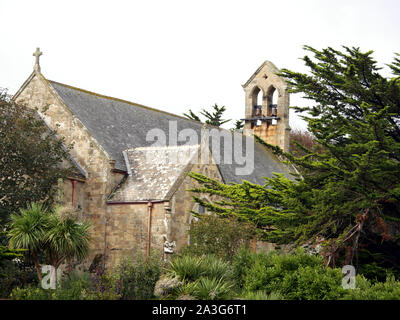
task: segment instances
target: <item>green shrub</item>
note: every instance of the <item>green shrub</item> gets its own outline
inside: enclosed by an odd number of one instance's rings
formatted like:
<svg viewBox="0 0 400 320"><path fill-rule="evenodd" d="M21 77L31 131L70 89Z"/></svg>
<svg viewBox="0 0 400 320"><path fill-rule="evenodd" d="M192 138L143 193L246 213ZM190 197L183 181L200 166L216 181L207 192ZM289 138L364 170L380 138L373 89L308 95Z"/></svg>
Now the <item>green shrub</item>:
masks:
<svg viewBox="0 0 400 320"><path fill-rule="evenodd" d="M228 261L232 261L234 256L241 246L249 247L251 239L255 237L254 227L248 223L242 222L234 217L221 217L213 215L201 215L199 221L193 221L189 232L191 244L182 250L182 254L186 255L188 254L197 256L201 256L207 254L211 254Z"/></svg>
<svg viewBox="0 0 400 320"><path fill-rule="evenodd" d="M28 263L24 261L18 262L6 260L0 264L0 298L8 298L13 289L18 287L21 288L25 287L30 286L36 287L38 282L36 272L33 264Z"/></svg>
<svg viewBox="0 0 400 320"><path fill-rule="evenodd" d="M203 255L198 257L189 255L184 255L176 258L170 261L167 271L170 275L176 276L183 281L189 282L194 281L202 277L229 280L233 279L233 271L232 267L230 263L221 259L214 255Z"/></svg>
<svg viewBox="0 0 400 320"><path fill-rule="evenodd" d="M271 252L267 254L259 253L249 253L241 252L235 260L235 265L236 274L240 273L240 285L247 291L265 290L268 294L280 290L281 283L286 275L290 274L302 267L322 268L322 258L316 256L312 256L306 253L302 249L298 249L292 254L282 255L275 252Z"/></svg>
<svg viewBox="0 0 400 320"><path fill-rule="evenodd" d="M342 284L343 275L340 268L324 268L321 257L308 255L299 249L292 254L280 255L275 252L264 254L252 253L246 250L239 251L234 260L233 267L233 271L238 283L243 289L245 293L241 296L245 299L266 299L271 294L276 294L281 298L291 300L325 300L352 299L359 300L400 299L400 282L395 280L393 276L389 277L385 282L378 282L371 284L371 281L366 279L361 275L357 275L356 280L356 289L343 289Z"/></svg>
<svg viewBox="0 0 400 320"><path fill-rule="evenodd" d="M12 292L10 296L11 299L20 300L115 300L121 298L118 293L115 279L111 273L103 271L103 272L93 275L86 272L80 273L74 272L64 277L59 283L56 289L48 289L46 290L40 287L15 288Z"/></svg>
<svg viewBox="0 0 400 320"><path fill-rule="evenodd" d="M181 297L192 297L193 299L197 299L199 298L195 297L195 292L197 284L195 280L194 282L191 282L181 283L181 285L175 289L173 294L170 297L170 298L175 299L181 299Z"/></svg>
<svg viewBox="0 0 400 320"><path fill-rule="evenodd" d="M39 287L27 286L29 287L23 288L18 288L18 287L13 289L10 295L10 298L14 300L50 300L54 298L54 290L46 290Z"/></svg>
<svg viewBox="0 0 400 320"><path fill-rule="evenodd" d="M222 278L217 279L213 278L202 277L195 281L192 288L191 294L198 299L205 300L222 300L231 299L233 294L233 283L226 281Z"/></svg>
<svg viewBox="0 0 400 320"><path fill-rule="evenodd" d="M57 300L79 300L83 299L83 293L87 291L91 291L94 282L90 274L86 272L80 273L76 272L72 272L71 274L64 276L60 282L58 287L55 291L55 296Z"/></svg>
<svg viewBox="0 0 400 320"><path fill-rule="evenodd" d="M246 293L242 294L241 299L248 300L283 300L283 298L281 294L277 292L273 292L269 294L268 295L265 291L259 290L260 291L256 291L244 292Z"/></svg>
<svg viewBox="0 0 400 320"><path fill-rule="evenodd" d="M194 257L187 255L183 255L185 256L177 257L169 262L168 273L172 274L173 276L177 276L180 280L189 282L194 281L198 279L204 275L205 270L203 262L204 257Z"/></svg>
<svg viewBox="0 0 400 320"><path fill-rule="evenodd" d="M180 284L174 287L165 298L176 298L181 299L181 297L212 300L215 299L227 299L233 297L235 294L232 268L229 262L223 260L213 255L204 255L199 257L188 255L184 255L173 259L169 264L167 270L168 277L175 277L180 280ZM168 283L173 280L167 277ZM161 283L156 287L164 287ZM162 289L157 291L162 293Z"/></svg>
<svg viewBox="0 0 400 320"><path fill-rule="evenodd" d="M127 300L139 300L150 299L154 297L154 292L155 286L161 275L162 263L161 258L153 254L149 258L139 253L136 253L135 262L127 259L123 259L114 270L117 276L117 280L121 290L122 299Z"/></svg>
<svg viewBox="0 0 400 320"><path fill-rule="evenodd" d="M400 300L400 281L395 280L394 276L389 276L385 282L377 282L373 284L362 276L356 276L356 288L351 290L350 289L346 290L346 293L343 299L350 300Z"/></svg>
<svg viewBox="0 0 400 320"><path fill-rule="evenodd" d="M168 280L170 283L173 279L174 286L164 298L173 299L230 299L235 298L251 300L328 300L351 299L366 299L370 300L383 299L400 299L400 282L396 282L394 277L390 277L386 282L373 284L361 275L356 276L356 289L346 289L342 287L343 274L341 268L324 268L322 257L311 255L298 248L293 254L281 255L276 252L264 253L255 253L243 248L236 253L232 264L213 255L191 256L180 256L171 261L167 270L167 274L177 278ZM236 293L241 290L241 294Z"/></svg>
<svg viewBox="0 0 400 320"><path fill-rule="evenodd" d="M321 266L306 266L304 267L300 266L296 271L285 274L279 285L280 287L280 292L287 300L334 300L338 299L344 295L346 291L341 285L343 276L340 268L327 268L325 269Z"/></svg>
<svg viewBox="0 0 400 320"><path fill-rule="evenodd" d="M233 277L233 271L230 263L219 258L213 255L204 255L202 258L202 263L204 271L203 274L204 277L211 278L227 280L231 280Z"/></svg>
<svg viewBox="0 0 400 320"><path fill-rule="evenodd" d="M246 275L248 271L252 266L255 262L256 259L262 256L265 256L265 254L260 254L258 255L249 251L247 248L242 247L233 258L233 262L232 266L233 272L233 276L239 289L244 287Z"/></svg>

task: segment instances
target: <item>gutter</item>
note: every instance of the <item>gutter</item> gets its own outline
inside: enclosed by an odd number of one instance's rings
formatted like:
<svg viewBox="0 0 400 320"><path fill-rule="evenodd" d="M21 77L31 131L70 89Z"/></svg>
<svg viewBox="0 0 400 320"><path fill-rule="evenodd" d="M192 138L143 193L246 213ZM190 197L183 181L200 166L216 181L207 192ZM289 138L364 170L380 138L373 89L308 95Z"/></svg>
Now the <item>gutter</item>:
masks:
<svg viewBox="0 0 400 320"><path fill-rule="evenodd" d="M169 200L139 200L135 201L107 201L106 203L109 205L120 205L137 204L143 204L151 202L152 203L162 203L167 201Z"/></svg>
<svg viewBox="0 0 400 320"><path fill-rule="evenodd" d="M72 202L72 207L74 207L74 198L75 190L76 182L78 181L74 180L71 180L72 186L72 200L71 198Z"/></svg>

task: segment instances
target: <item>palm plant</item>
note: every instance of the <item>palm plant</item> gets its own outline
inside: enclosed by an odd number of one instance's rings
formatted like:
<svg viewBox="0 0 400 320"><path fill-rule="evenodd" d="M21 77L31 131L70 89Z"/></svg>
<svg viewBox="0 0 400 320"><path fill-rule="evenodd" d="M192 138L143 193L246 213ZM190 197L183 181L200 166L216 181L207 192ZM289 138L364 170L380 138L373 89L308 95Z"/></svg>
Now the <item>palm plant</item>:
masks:
<svg viewBox="0 0 400 320"><path fill-rule="evenodd" d="M25 209L20 209L19 213L11 214L10 219L9 244L10 249L27 249L31 255L33 259L38 277L40 282L42 279L39 263L38 254L41 250L43 246L43 240L49 224L49 214L41 204L36 203L32 203Z"/></svg>
<svg viewBox="0 0 400 320"><path fill-rule="evenodd" d="M90 224L86 222L79 222L77 217L72 208L58 206L55 209L49 220L49 227L44 238L45 250L47 253L50 263L55 269L55 274L57 274L57 270L62 263L66 260L70 261L74 260L81 261L87 257L89 250L90 239L89 230Z"/></svg>
<svg viewBox="0 0 400 320"><path fill-rule="evenodd" d="M85 222L79 222L77 216L72 208L58 206L52 212L48 212L41 204L33 203L26 209L21 209L19 213L12 214L10 218L9 245L11 249L27 249L33 258L39 281L42 282L42 277L39 262L38 254L42 253L46 254L50 263L55 269L55 275L59 267L65 260L71 261L74 259L81 261L88 255L90 238L89 233L89 224Z"/></svg>

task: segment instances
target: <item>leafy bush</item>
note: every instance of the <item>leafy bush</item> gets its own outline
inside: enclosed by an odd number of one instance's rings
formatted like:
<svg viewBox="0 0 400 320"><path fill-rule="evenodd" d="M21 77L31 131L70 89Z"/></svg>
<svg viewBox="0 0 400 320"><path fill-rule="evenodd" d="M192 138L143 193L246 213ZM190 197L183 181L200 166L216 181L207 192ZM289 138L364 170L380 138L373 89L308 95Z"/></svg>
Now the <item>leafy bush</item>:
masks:
<svg viewBox="0 0 400 320"><path fill-rule="evenodd" d="M233 277L233 271L230 263L219 258L213 255L204 255L202 258L202 264L204 269L203 273L204 277L219 279L227 280L231 280Z"/></svg>
<svg viewBox="0 0 400 320"><path fill-rule="evenodd" d="M254 291L246 292L243 294L242 294L241 298L245 300L282 300L283 298L281 294L276 292L273 292L269 294L268 294L264 291L260 290L258 291Z"/></svg>
<svg viewBox="0 0 400 320"><path fill-rule="evenodd" d="M204 275L205 270L203 261L203 257L194 257L186 255L185 256L174 258L176 259L171 260L169 264L168 273L174 276L176 276L183 281L194 281Z"/></svg>
<svg viewBox="0 0 400 320"><path fill-rule="evenodd" d="M346 294L343 299L350 300L400 300L400 282L395 280L393 276L388 277L385 282L377 282L373 284L368 280L361 276L356 276L356 288L352 290L347 290Z"/></svg>
<svg viewBox="0 0 400 320"><path fill-rule="evenodd" d="M72 272L72 273L64 277L61 281L58 288L55 291L55 297L59 300L79 300L83 299L82 293L86 291L90 291L90 289L94 284L94 280L89 273L85 272L80 274L76 272Z"/></svg>
<svg viewBox="0 0 400 320"><path fill-rule="evenodd" d="M342 284L343 275L340 268L324 268L321 257L308 255L299 249L292 254L284 255L280 255L274 252L266 254L260 253L252 253L247 250L242 250L235 256L233 266L233 273L239 287L243 289L242 299L267 299L271 294L278 295L278 299L299 300L322 300L353 299L357 300L400 299L400 282L396 281L393 276L387 278L386 282L377 282L373 284L361 275L357 275L356 280L356 289L343 289Z"/></svg>
<svg viewBox="0 0 400 320"><path fill-rule="evenodd" d="M153 255L147 258L137 253L135 262L126 259L121 261L114 269L106 270L101 267L97 268L93 274L86 272L72 272L71 274L65 275L59 283L57 289L53 290L52 289L46 290L35 287L29 287L22 289L16 288L12 293L12 299L28 299L39 300L43 299L62 300L105 300L128 299L152 299L155 285L161 273L161 263L160 259Z"/></svg>
<svg viewBox="0 0 400 320"><path fill-rule="evenodd" d="M10 298L16 300L50 300L54 298L54 294L53 290L46 290L39 287L27 286L29 287L23 288L14 288L11 294L10 293Z"/></svg>
<svg viewBox="0 0 400 320"><path fill-rule="evenodd" d="M233 276L233 271L230 263L219 258L213 255L205 255L198 257L187 255L177 257L170 262L167 271L170 274L176 276L183 281L194 281L203 277L221 279L230 280Z"/></svg>
<svg viewBox="0 0 400 320"><path fill-rule="evenodd" d="M37 278L35 269L33 265L23 260L23 261L17 260L19 261L3 261L0 265L0 298L8 298L13 289L17 287L25 287L30 285L37 286Z"/></svg>
<svg viewBox="0 0 400 320"><path fill-rule="evenodd" d="M233 277L235 280L239 288L244 288L245 278L248 270L254 263L256 259L265 256L265 254L261 253L257 255L257 254L252 253L248 250L246 248L242 247L233 258L233 266L232 264L233 271Z"/></svg>
<svg viewBox="0 0 400 320"><path fill-rule="evenodd" d="M306 253L302 249L298 249L292 254L282 255L275 252L271 252L267 254L247 253L242 252L235 260L235 265L240 265L235 267L236 273L241 272L242 287L248 291L265 290L268 294L280 290L281 284L285 276L296 271L301 267L308 266L314 268L322 268L322 258L316 256L312 256Z"/></svg>
<svg viewBox="0 0 400 320"><path fill-rule="evenodd" d="M196 281L193 282L187 282L181 283L181 285L175 289L173 294L170 295L170 298L178 300L181 300L183 296L184 297L190 297L190 299L199 299L193 295L195 295L196 285L197 285ZM187 298L184 300L188 300Z"/></svg>
<svg viewBox="0 0 400 320"><path fill-rule="evenodd" d="M86 272L80 273L74 272L62 279L59 283L57 289L48 289L46 290L40 287L29 286L25 288L15 288L9 297L16 300L115 300L120 298L116 284L116 282L111 273L103 271L103 272L92 275Z"/></svg>
<svg viewBox="0 0 400 320"><path fill-rule="evenodd" d="M108 272L104 274L99 276L94 279L94 283L91 287L87 289L83 289L82 294L82 300L117 300L121 299L121 294L119 293L120 289L114 275Z"/></svg>
<svg viewBox="0 0 400 320"><path fill-rule="evenodd" d="M181 282L170 290L164 290L164 298L170 298L187 299L191 298L211 300L218 299L225 299L232 298L235 294L232 268L229 262L224 261L213 255L204 255L199 257L187 255L177 257L170 262L166 271L169 278L168 283L172 281L171 277L175 277ZM157 293L163 293L160 289ZM157 287L162 286L161 282Z"/></svg>
<svg viewBox="0 0 400 320"><path fill-rule="evenodd" d="M232 296L233 283L226 281L222 278L214 278L202 277L194 282L192 292L193 296L199 299L204 300L219 300L230 299Z"/></svg>
<svg viewBox="0 0 400 320"><path fill-rule="evenodd" d="M138 300L150 299L154 297L155 286L160 277L161 273L162 263L160 258L154 254L147 258L137 252L135 261L133 262L127 259L122 260L114 270L117 275L118 280L121 290L122 299L131 300L140 299Z"/></svg>
<svg viewBox="0 0 400 320"><path fill-rule="evenodd" d="M289 273L284 276L280 285L280 292L287 300L333 300L338 299L345 294L346 290L342 288L341 284L343 276L340 268L333 269L329 268L325 269L322 266L318 267L306 266L304 267L300 266L296 271Z"/></svg>
<svg viewBox="0 0 400 320"><path fill-rule="evenodd" d="M211 254L228 261L232 260L234 256L241 246L249 247L251 239L255 238L255 228L248 223L240 222L236 217L226 217L222 218L214 215L201 215L199 221L193 221L189 232L191 244L182 250L182 254L200 256L207 254Z"/></svg>

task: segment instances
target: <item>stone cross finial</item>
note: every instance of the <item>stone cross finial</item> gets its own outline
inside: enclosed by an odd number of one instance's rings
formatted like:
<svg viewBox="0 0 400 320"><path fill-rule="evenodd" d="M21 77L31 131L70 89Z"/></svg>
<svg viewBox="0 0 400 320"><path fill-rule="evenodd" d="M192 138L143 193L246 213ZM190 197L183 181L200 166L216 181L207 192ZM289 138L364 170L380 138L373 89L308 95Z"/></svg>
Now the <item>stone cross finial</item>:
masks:
<svg viewBox="0 0 400 320"><path fill-rule="evenodd" d="M40 48L36 48L36 50L33 54L33 57L34 55L36 59L35 61L34 70L40 72L40 69L39 58L42 54L42 51L41 53Z"/></svg>

